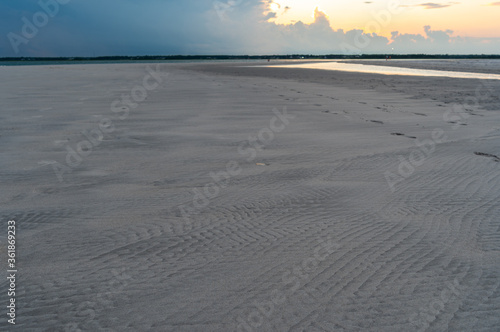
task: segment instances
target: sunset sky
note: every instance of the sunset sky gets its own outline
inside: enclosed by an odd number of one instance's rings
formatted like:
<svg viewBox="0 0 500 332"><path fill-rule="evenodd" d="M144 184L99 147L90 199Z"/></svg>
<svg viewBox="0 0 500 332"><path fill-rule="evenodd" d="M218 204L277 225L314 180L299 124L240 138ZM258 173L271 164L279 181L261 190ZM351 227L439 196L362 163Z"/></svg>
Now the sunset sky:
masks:
<svg viewBox="0 0 500 332"><path fill-rule="evenodd" d="M445 30L449 29L462 36L473 37L500 37L500 2L492 2L477 0L465 0L458 2L445 1L437 2L413 1L402 1L393 1L400 4L401 13L392 16L390 23L382 28L382 34L389 37L391 31L398 31L404 33L421 33L423 26L428 25L437 30ZM378 12L387 10L389 1L332 0L275 0L271 6L279 17L274 22L282 24L289 24L300 20L305 23L312 23L314 19L314 9L317 7L328 15L332 29L342 29L346 30L367 28L367 23L374 19Z"/></svg>
<svg viewBox="0 0 500 332"><path fill-rule="evenodd" d="M318 54L417 53L500 54L500 2L473 0L429 2L412 0L335 0L215 0L40 0L0 1L0 56L71 56L193 54L284 54L297 53Z"/></svg>

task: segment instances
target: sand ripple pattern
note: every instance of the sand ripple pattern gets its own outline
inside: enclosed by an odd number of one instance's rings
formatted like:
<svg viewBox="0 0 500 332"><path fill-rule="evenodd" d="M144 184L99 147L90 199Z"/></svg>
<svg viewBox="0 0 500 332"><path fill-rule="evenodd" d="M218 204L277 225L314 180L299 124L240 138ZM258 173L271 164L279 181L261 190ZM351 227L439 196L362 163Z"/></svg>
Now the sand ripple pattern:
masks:
<svg viewBox="0 0 500 332"><path fill-rule="evenodd" d="M429 127L452 127L442 120L443 102L390 93L378 94L368 89L381 78L358 81L364 90L343 88L343 76L331 79L335 84L326 84L328 76L308 84L297 72L292 79L243 77L186 71L171 66L171 79L140 106L71 176L71 182L53 186L50 171L27 171L6 161L4 175L13 175L1 201L10 203L2 212L2 218L19 220L19 331L204 331L497 331L500 324L500 163L475 152L499 156L498 114L479 110L481 116L471 118L463 132L450 132L450 140L437 146L435 152L391 193L383 173L398 166L398 156L407 156L417 140L429 137ZM192 190L210 182L209 172L221 170L230 159L238 161L243 171L205 207L190 214L188 228L178 206L192 202ZM269 123L272 108L286 105L297 118L250 162L236 151L240 143ZM132 78L142 79L144 67L105 66L79 77L89 84L69 90L80 99L95 92L96 102L82 110L81 117L93 115L97 107L109 107L109 96L100 96L90 82L110 74L118 81L123 69ZM90 67L66 66L57 74L48 68L34 69L37 74L71 75ZM314 260L316 249L325 243L334 243L333 249L321 259ZM265 314L257 309L272 300L276 292L284 298ZM443 299L443 291L454 288L452 295ZM77 133L85 128L71 122ZM112 93L122 93L126 87L119 86ZM43 152L56 148L41 145Z"/></svg>

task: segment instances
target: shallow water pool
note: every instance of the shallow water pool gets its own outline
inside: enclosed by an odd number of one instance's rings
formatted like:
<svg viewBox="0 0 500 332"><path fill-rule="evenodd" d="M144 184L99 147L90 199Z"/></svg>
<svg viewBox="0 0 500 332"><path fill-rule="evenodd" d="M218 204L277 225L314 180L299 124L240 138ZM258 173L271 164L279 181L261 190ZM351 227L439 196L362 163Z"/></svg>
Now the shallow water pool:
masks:
<svg viewBox="0 0 500 332"><path fill-rule="evenodd" d="M323 62L319 63L312 63L283 65L272 65L267 67L284 68L282 67L291 68L297 68L314 69L342 71L356 72L389 75L401 75L418 76L443 77L477 79L487 79L500 80L500 75L496 74L475 73L469 72L461 72L437 70L429 70L408 68L371 65L357 64L338 62Z"/></svg>

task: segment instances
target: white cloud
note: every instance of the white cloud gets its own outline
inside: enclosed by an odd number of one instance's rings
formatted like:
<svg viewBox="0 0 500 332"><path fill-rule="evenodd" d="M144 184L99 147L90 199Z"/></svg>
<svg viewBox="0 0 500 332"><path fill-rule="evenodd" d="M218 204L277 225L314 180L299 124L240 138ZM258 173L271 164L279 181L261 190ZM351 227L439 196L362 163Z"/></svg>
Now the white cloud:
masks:
<svg viewBox="0 0 500 332"><path fill-rule="evenodd" d="M453 31L449 30L432 30L430 26L424 26L424 34L401 34L397 32L392 32L392 42L390 45L395 49L395 53L411 53L415 54L428 53L453 54L498 54L500 50L500 38L475 38L456 36L452 36Z"/></svg>
<svg viewBox="0 0 500 332"><path fill-rule="evenodd" d="M235 46L230 53L247 54L276 54L280 53L289 54L293 53L314 54L392 53L469 54L500 54L500 39L489 38L463 38L459 36L453 36L453 30L432 30L430 26L424 26L421 34L401 34L397 32L393 32L390 38L357 30L345 31L341 29L336 30L332 29L328 16L316 8L314 14L315 20L310 24L299 22L286 25L278 24L262 19L262 8L256 6L251 13L247 12L232 12L233 20L229 21L216 23L213 32L220 37L220 40L232 40L227 45ZM240 40L238 44L234 44L235 40Z"/></svg>

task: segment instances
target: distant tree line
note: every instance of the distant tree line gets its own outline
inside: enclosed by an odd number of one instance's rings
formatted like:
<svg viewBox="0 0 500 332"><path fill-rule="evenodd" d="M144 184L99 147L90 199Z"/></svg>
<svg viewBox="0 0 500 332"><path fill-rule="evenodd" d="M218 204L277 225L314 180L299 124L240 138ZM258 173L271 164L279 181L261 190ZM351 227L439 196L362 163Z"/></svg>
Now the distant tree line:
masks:
<svg viewBox="0 0 500 332"><path fill-rule="evenodd" d="M385 59L388 54L369 54L351 55L335 54L323 55L301 54L293 54L289 55L192 55L140 56L111 56L89 57L8 57L0 58L0 61L55 61L59 62L68 61L152 61L175 60L256 60L275 59L279 60L292 59ZM461 55L451 54L390 54L392 59L500 59L500 54L480 54Z"/></svg>

